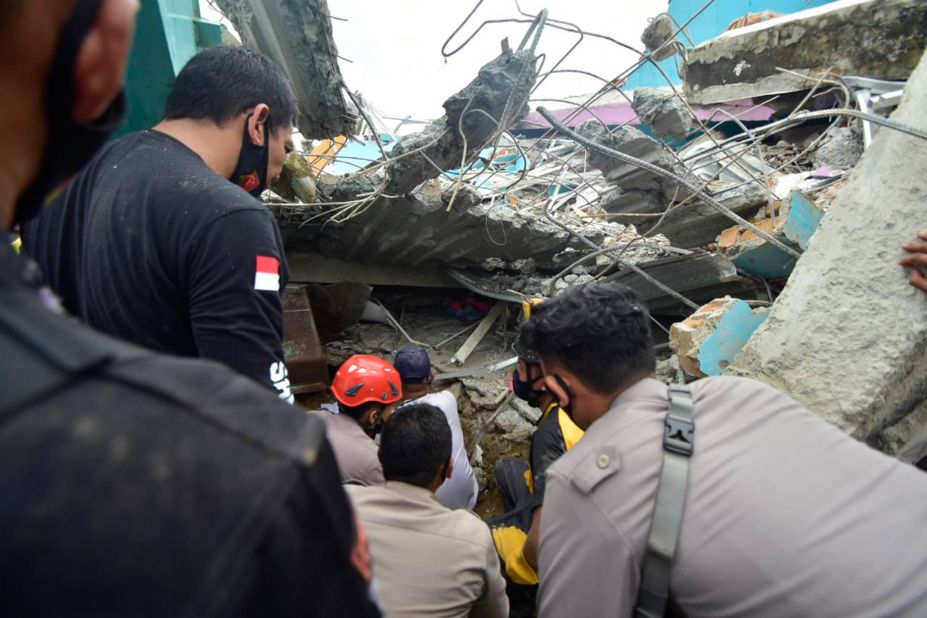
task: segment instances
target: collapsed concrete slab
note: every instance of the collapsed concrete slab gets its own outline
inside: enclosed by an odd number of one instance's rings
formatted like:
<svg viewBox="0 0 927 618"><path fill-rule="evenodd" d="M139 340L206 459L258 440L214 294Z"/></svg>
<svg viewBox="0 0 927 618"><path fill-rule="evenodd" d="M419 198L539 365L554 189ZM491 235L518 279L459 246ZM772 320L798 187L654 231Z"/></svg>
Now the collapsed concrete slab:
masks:
<svg viewBox="0 0 927 618"><path fill-rule="evenodd" d="M901 242L914 240L915 230L927 228L927 211L924 207L927 148L924 141L896 131L881 130L834 200L764 325L754 334L728 373L753 377L766 382L798 399L814 412L860 439L867 439L905 418L927 398L927 296L908 285L905 271L896 264L902 256ZM922 60L908 83L902 103L891 119L927 131L923 110L927 103L927 61Z"/></svg>
<svg viewBox="0 0 927 618"><path fill-rule="evenodd" d="M856 75L889 80L905 80L917 64L927 42L927 4L921 0L844 0L728 32L689 51L683 68L685 97L692 104L707 104L745 98L752 98L809 89L818 75L829 70L832 75ZM778 66L811 77L811 81L796 75L778 71Z"/></svg>
<svg viewBox="0 0 927 618"><path fill-rule="evenodd" d="M539 268L551 270L563 267L555 257L566 249L585 250L586 246L561 228L550 223L535 209L517 210L504 201L486 202L468 185L462 185L457 193L453 209L447 210L453 190L436 179L425 183L409 195L391 199L381 198L360 215L342 224L306 225L297 222L279 221L288 255L312 252L344 260L411 266L434 264L462 267L478 267L492 257L508 263L532 257ZM583 234L600 245L606 238L620 233L624 226L602 222L587 225ZM375 190L374 181L357 178L351 195ZM343 193L334 193L334 197L345 197Z"/></svg>
<svg viewBox="0 0 927 618"><path fill-rule="evenodd" d="M716 298L728 295L748 299L768 300L757 282L739 275L735 266L724 255L713 253L671 257L636 265L659 282L700 305ZM608 280L615 280L632 288L646 305L651 313L665 315L689 315L692 310L684 305L680 300L662 290L633 270L627 270L611 276Z"/></svg>
<svg viewBox="0 0 927 618"><path fill-rule="evenodd" d="M242 37L244 44L267 55L283 68L291 82L299 104L299 129L306 138L332 137L351 133L355 122L342 93L342 78L337 61L337 51L332 35L331 20L326 0L216 0L217 6L231 21Z"/></svg>

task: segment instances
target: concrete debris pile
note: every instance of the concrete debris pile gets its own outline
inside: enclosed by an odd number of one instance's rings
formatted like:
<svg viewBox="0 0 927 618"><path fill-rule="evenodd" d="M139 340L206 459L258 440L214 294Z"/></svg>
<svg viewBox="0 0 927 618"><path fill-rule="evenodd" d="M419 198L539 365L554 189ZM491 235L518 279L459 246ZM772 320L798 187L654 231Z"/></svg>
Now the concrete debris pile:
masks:
<svg viewBox="0 0 927 618"><path fill-rule="evenodd" d="M801 386L800 376L790 376L779 356L788 354L793 369L805 374L802 348L830 306L852 307L825 281L820 281L826 301L812 302L819 290L808 282L845 268L822 254L821 234L828 236L864 196L870 196L866 218L881 212L883 199L871 194L875 187L892 181L913 205L926 168L912 169L915 159L894 162L909 175L903 178L876 160L892 150L886 144L917 142L925 132L910 114L892 113L916 85L908 82L927 42L927 4L919 0L842 1L793 15L764 14L684 53L683 85L622 91L628 71L565 109L529 111L527 103L538 78L534 50L503 51L465 88L445 101L445 115L419 133L386 143L374 137L383 156L352 173L332 176L304 159L288 161L280 198L269 204L280 220L295 282L332 281L299 264L320 264L368 284L462 288L481 297L513 303L526 296L554 296L569 287L607 278L620 281L637 290L655 318L658 344L675 352L674 366L663 360L665 373L699 377L733 371L771 381L857 436L899 445L903 438L885 433L916 408L923 415L925 406L877 388L836 406L804 394L831 390ZM644 40L654 59L683 51L678 25L664 15L652 21ZM890 379L924 389L912 371L921 364L919 344L902 372ZM494 422L508 433L525 430L526 415L511 411ZM899 211L870 224L888 231L915 220ZM855 361L869 367L864 350L871 342L863 327ZM844 239L836 253L853 263L853 243ZM844 221L841 225L854 240L860 226ZM845 292L875 284L848 280ZM864 422L851 415L850 409L867 411ZM859 384L873 384L874 375L859 376ZM855 323L848 315L829 324ZM906 118L902 126L887 118Z"/></svg>

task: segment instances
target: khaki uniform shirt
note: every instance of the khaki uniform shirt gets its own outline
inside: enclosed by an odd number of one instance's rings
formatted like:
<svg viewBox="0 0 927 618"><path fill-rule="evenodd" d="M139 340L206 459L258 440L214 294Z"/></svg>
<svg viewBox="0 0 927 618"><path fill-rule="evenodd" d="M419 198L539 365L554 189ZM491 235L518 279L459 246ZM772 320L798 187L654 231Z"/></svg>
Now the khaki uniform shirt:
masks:
<svg viewBox="0 0 927 618"><path fill-rule="evenodd" d="M327 426L328 438L331 444L340 470L342 482L348 482L366 485L382 485L384 481L382 469L378 456L378 445L363 430L357 422L346 415L320 410L309 413L324 420Z"/></svg>
<svg viewBox="0 0 927 618"><path fill-rule="evenodd" d="M672 593L686 615L764 617L927 616L927 475L861 444L767 385L747 379L720 377L693 382L695 436L680 536L671 577ZM549 468L541 530L539 603L541 617L631 616L636 599L662 459L663 420L668 406L667 386L654 379L644 379L616 398L607 414L591 425L582 441Z"/></svg>
<svg viewBox="0 0 927 618"><path fill-rule="evenodd" d="M439 504L429 489L388 480L383 487L346 486L347 490L368 534L376 591L387 618L462 618L467 616L493 618L508 617L508 602L497 556L488 527L473 513L463 510L451 510Z"/></svg>

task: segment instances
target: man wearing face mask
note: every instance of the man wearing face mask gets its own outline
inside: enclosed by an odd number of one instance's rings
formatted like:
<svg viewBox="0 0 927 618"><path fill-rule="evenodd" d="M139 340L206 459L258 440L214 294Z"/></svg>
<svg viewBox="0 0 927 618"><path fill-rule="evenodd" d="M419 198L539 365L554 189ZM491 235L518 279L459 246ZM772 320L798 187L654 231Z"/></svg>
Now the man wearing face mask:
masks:
<svg viewBox="0 0 927 618"><path fill-rule="evenodd" d="M927 538L922 532L927 512L927 479L921 471L867 447L768 385L750 379L720 376L670 388L655 378L655 358L647 311L633 290L612 281L575 287L538 307L519 333L540 356L546 384L585 431L584 439L549 468L539 555L540 571L539 616L662 616L669 609L688 616L927 616Z"/></svg>
<svg viewBox="0 0 927 618"><path fill-rule="evenodd" d="M322 419L328 427L328 435L335 453L343 482L364 485L382 485L384 481L383 471L377 455L377 446L374 440L392 410L398 406L402 397L402 383L400 375L391 363L373 355L353 355L341 365L333 378L331 390L338 403L338 413L325 410L311 411L310 415Z"/></svg>
<svg viewBox="0 0 927 618"><path fill-rule="evenodd" d="M284 73L271 60L247 48L222 46L209 49L192 58L178 76L166 106L165 119L151 130L132 134L106 146L73 182L35 221L23 226L23 251L35 259L67 310L99 330L153 350L220 361L277 392L281 398L293 402L282 352L282 307L280 294L288 275L280 235L271 213L255 198L280 174L286 153L292 149L292 124L298 107Z"/></svg>
<svg viewBox="0 0 927 618"><path fill-rule="evenodd" d="M322 425L243 376L215 363L159 355L101 334L57 312L34 263L15 253L5 238L0 243L0 491L4 499L0 508L0 608L9 616L378 616L365 591L369 569ZM78 171L121 119L123 82L138 4L137 0L26 0L0 3L0 53L9 60L0 74L0 111L10 124L0 148L0 224L5 233L38 212L46 196Z"/></svg>
<svg viewBox="0 0 927 618"><path fill-rule="evenodd" d="M512 378L512 388L515 395L543 412L532 438L529 449L530 464L512 457L500 458L494 469L496 481L502 495L506 513L497 519L490 521L495 546L503 562L509 584L509 594L513 605L512 614L523 611L528 615L533 615L534 599L538 582L537 559L547 468L582 439L583 432L571 420L546 387L538 355L519 337L513 346L520 359Z"/></svg>

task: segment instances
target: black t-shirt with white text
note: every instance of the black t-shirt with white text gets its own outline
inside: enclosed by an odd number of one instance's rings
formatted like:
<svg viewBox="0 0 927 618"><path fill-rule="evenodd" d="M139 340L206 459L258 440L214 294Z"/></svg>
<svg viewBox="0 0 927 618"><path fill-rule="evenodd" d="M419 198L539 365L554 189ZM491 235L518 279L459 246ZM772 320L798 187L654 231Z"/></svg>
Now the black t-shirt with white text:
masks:
<svg viewBox="0 0 927 618"><path fill-rule="evenodd" d="M39 218L23 227L23 250L38 262L50 287L60 296L66 309L97 329L157 351L216 360L276 390L285 399L291 398L282 351L282 306L280 293L288 278L280 233L268 209L239 187L212 171L195 152L171 137L152 130L128 135L106 146Z"/></svg>

